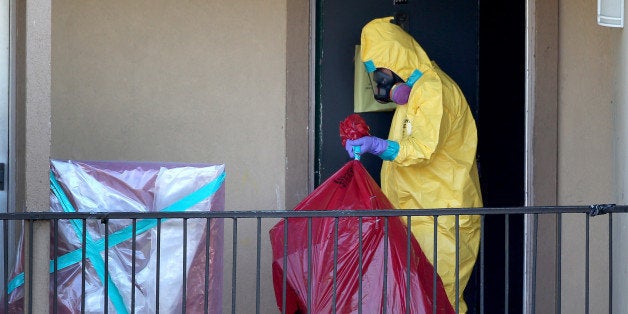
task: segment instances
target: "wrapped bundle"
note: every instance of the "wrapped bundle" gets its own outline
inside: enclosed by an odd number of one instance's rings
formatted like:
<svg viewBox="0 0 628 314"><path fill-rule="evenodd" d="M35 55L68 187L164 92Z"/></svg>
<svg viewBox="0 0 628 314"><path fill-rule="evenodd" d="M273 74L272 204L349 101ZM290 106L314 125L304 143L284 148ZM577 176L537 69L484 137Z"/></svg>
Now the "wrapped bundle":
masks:
<svg viewBox="0 0 628 314"><path fill-rule="evenodd" d="M105 303L111 313L131 313L132 295L134 290L135 313L181 312L184 306L188 312L203 312L206 305L211 313L221 313L222 303L223 227L221 219L201 219L188 219L186 223L187 233L184 237L183 219L162 219L159 224L161 234L157 234L158 219L137 219L134 235L131 219L109 219L106 224L96 220L86 220L86 243L82 243L83 220L59 220L57 238L57 295L53 295L54 284L51 276L51 312L56 303L58 313L81 313L81 298L85 300L84 313L102 313ZM177 164L167 163L86 161L68 161L52 160L50 177L51 185L51 212L149 212L224 211L224 165ZM18 256L17 265L7 290L10 312L23 312L23 256ZM85 295L82 295L82 263L85 263ZM106 270L104 258L106 233L108 246ZM54 248L51 244L51 273L53 269ZM131 251L135 240L135 260ZM84 245L86 260L82 259ZM156 301L157 286L160 292Z"/></svg>

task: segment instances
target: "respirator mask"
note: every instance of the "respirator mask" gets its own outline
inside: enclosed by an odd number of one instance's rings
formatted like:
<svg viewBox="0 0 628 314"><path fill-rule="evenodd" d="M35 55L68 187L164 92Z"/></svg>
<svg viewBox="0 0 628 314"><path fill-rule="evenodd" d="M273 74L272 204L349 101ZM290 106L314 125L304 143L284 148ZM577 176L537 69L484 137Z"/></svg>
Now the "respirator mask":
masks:
<svg viewBox="0 0 628 314"><path fill-rule="evenodd" d="M375 100L381 103L387 103L392 102L391 95L391 91L396 84L405 83L402 79L392 71L388 69L384 68L377 68L376 70L369 74L369 76Z"/></svg>

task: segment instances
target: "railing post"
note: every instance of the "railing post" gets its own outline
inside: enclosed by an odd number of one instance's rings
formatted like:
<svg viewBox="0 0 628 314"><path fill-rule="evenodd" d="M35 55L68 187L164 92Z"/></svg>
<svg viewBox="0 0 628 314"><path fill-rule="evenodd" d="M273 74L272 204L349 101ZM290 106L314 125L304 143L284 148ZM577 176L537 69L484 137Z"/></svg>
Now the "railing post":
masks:
<svg viewBox="0 0 628 314"><path fill-rule="evenodd" d="M50 232L50 224L48 220L38 220L34 221L27 221L25 225L25 244L27 244L25 251L25 261L29 261L25 265L25 290L24 307L25 313L47 313L49 310L49 280L50 276L49 272Z"/></svg>

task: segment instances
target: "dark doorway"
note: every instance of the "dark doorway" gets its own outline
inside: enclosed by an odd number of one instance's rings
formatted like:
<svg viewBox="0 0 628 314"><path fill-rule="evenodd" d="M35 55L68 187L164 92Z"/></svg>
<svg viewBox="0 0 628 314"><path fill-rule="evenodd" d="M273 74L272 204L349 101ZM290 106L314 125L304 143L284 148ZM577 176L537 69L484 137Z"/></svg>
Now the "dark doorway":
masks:
<svg viewBox="0 0 628 314"><path fill-rule="evenodd" d="M508 2L491 0L480 2L479 115L479 138L478 156L481 165L480 176L485 207L523 206L525 198L524 190L525 134L525 1ZM524 250L523 215L487 215L485 221L486 250L484 259L485 267L485 301L486 313L503 313L506 306L510 313L521 313L523 304L523 286ZM509 262L507 270L503 262L507 257ZM480 279L474 278L477 284Z"/></svg>
<svg viewBox="0 0 628 314"><path fill-rule="evenodd" d="M401 10L409 16L408 30L423 47L431 58L460 85L472 109L478 125L479 139L478 155L484 207L522 206L524 202L525 14L525 2L446 0L439 1L407 0L406 4L397 5L391 0L355 0L335 1L317 0L316 74L316 148L315 181L317 186L350 160L340 143L338 124L353 111L353 66L354 46L359 44L361 27L373 18L390 16ZM523 216L486 216L485 222L484 275L484 299L481 303L479 261L465 293L470 313L479 313L482 303L485 313L503 313L507 306L511 314L522 312L523 248ZM386 139L393 112L360 114L370 126L373 135ZM375 180L379 182L381 159L366 154L361 161ZM506 252L510 263L505 267Z"/></svg>

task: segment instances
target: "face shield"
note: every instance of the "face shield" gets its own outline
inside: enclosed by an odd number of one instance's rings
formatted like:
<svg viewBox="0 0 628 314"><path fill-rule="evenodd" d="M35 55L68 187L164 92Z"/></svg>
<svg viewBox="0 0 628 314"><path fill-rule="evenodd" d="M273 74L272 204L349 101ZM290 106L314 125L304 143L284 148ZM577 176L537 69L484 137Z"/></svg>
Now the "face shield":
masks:
<svg viewBox="0 0 628 314"><path fill-rule="evenodd" d="M391 97L391 91L394 85L399 83L403 83L404 81L392 71L386 68L377 68L374 72L368 73L375 100L381 103L387 103L392 102Z"/></svg>

